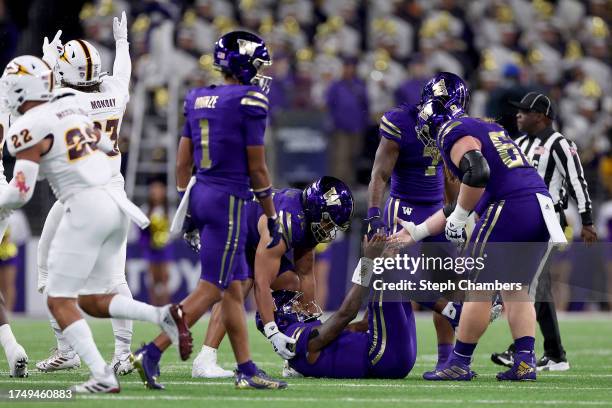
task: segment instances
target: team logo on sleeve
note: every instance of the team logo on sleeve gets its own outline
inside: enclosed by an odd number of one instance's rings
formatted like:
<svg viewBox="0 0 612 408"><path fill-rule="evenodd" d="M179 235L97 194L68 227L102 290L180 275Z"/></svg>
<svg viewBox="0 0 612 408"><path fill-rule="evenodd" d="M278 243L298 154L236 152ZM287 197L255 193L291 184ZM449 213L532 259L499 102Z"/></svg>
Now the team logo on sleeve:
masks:
<svg viewBox="0 0 612 408"><path fill-rule="evenodd" d="M22 197L26 195L30 189L31 188L27 185L26 180L25 174L21 171L20 171L14 176L15 181L15 185L19 191L20 196L22 196Z"/></svg>

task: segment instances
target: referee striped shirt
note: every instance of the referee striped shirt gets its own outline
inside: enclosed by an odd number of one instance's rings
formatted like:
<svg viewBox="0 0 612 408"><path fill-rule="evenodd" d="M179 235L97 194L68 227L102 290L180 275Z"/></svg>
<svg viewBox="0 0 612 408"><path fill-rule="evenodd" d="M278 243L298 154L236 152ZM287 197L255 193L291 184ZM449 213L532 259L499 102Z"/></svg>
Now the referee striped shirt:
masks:
<svg viewBox="0 0 612 408"><path fill-rule="evenodd" d="M567 208L569 194L576 201L583 225L592 225L592 205L588 191L588 187L577 151L576 145L550 126L539 133L534 135L522 135L515 141L531 162L545 182L555 204L555 209L559 212Z"/></svg>

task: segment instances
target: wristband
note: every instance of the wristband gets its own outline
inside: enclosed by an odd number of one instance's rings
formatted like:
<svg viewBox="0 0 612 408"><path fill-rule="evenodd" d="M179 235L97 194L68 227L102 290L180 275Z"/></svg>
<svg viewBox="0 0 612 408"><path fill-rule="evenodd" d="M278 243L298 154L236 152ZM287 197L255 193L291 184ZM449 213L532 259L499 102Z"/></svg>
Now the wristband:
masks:
<svg viewBox="0 0 612 408"><path fill-rule="evenodd" d="M373 260L365 257L362 257L356 267L353 274L352 279L352 283L365 287L369 287L370 282L373 271Z"/></svg>
<svg viewBox="0 0 612 408"><path fill-rule="evenodd" d="M278 328L275 322L272 321L264 325L264 332L265 336L269 339L276 334L280 333L279 332Z"/></svg>
<svg viewBox="0 0 612 408"><path fill-rule="evenodd" d="M468 216L469 218L470 211L467 210L463 208L457 203L454 210L451 215L452 217L455 221L463 222L467 222Z"/></svg>
<svg viewBox="0 0 612 408"><path fill-rule="evenodd" d="M380 217L381 215L381 213L380 208L376 207L370 207L367 212L367 218Z"/></svg>
<svg viewBox="0 0 612 408"><path fill-rule="evenodd" d="M269 197L272 193L272 187L270 184L270 186L260 189L253 189L255 197L259 200Z"/></svg>

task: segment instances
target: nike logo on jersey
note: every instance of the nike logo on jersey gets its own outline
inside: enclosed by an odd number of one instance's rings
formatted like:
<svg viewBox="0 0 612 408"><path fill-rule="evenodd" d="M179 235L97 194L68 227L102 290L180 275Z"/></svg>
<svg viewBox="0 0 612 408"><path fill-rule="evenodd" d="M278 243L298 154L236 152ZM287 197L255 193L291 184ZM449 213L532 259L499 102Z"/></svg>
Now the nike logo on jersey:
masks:
<svg viewBox="0 0 612 408"><path fill-rule="evenodd" d="M97 109L115 107L116 105L115 98L111 98L109 99L105 99L90 101L91 107L91 109Z"/></svg>

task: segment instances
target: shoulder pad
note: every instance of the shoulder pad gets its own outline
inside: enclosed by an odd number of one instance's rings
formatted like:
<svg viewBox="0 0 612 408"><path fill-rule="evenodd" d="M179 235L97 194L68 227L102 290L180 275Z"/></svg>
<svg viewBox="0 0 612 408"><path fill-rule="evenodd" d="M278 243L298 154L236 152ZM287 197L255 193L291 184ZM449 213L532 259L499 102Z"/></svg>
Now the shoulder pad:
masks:
<svg viewBox="0 0 612 408"><path fill-rule="evenodd" d="M465 128L462 118L450 120L440 128L436 139L437 139L439 147L442 150L450 146L459 138L466 134L464 127Z"/></svg>
<svg viewBox="0 0 612 408"><path fill-rule="evenodd" d="M9 129L6 136L7 142L7 147L10 155L14 156L19 152L33 147L47 136L39 127L39 118L35 115L28 115L26 114L18 119Z"/></svg>
<svg viewBox="0 0 612 408"><path fill-rule="evenodd" d="M240 96L240 108L247 116L256 117L267 117L269 101L267 96L256 86L249 86L244 88L244 92Z"/></svg>

